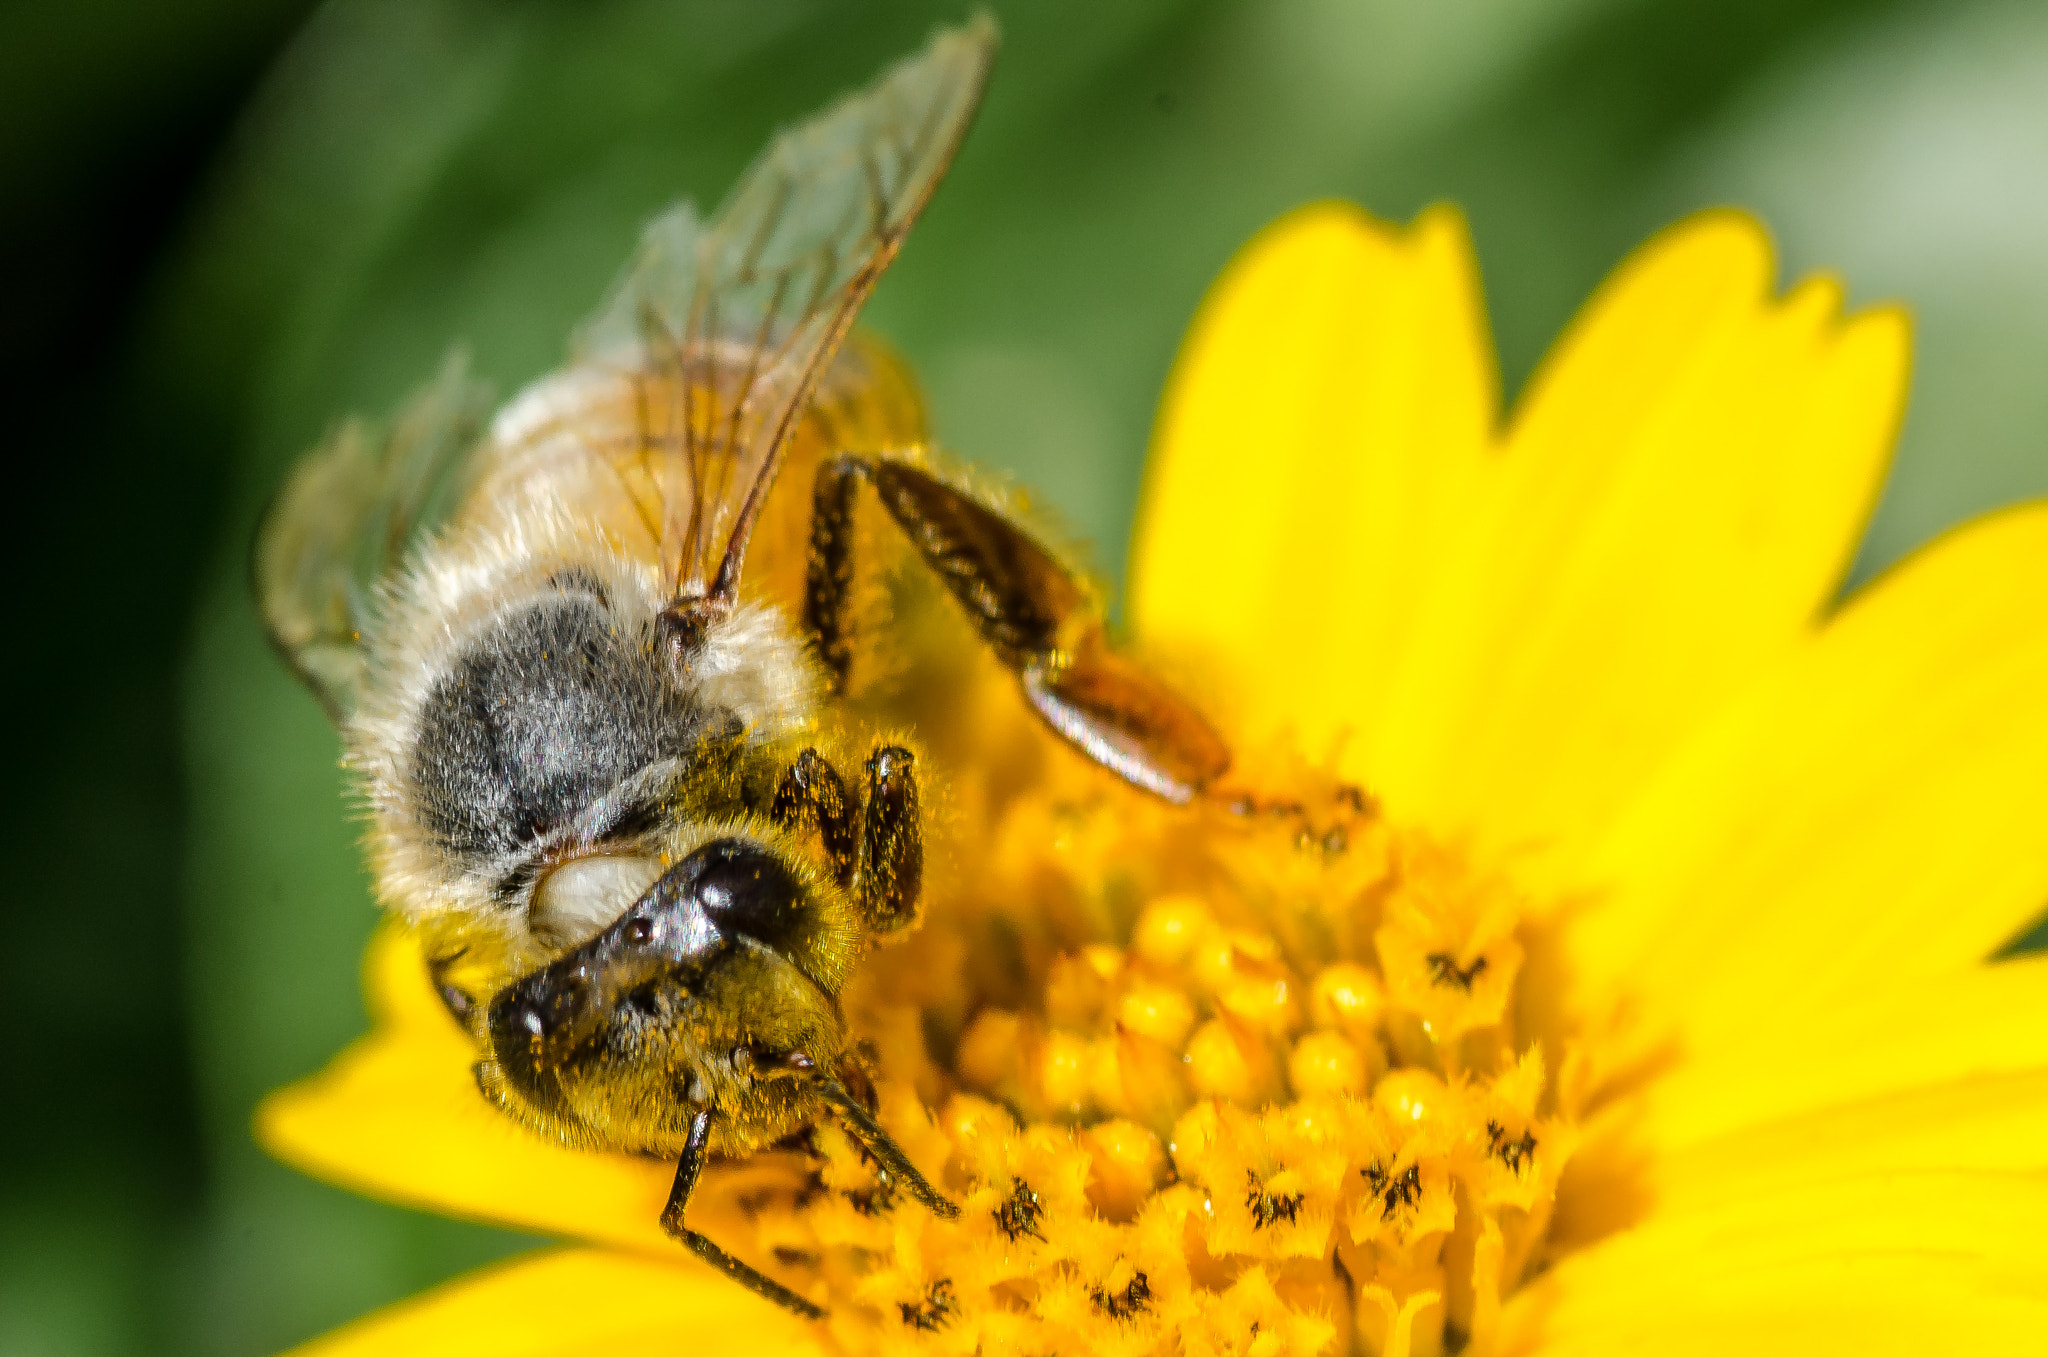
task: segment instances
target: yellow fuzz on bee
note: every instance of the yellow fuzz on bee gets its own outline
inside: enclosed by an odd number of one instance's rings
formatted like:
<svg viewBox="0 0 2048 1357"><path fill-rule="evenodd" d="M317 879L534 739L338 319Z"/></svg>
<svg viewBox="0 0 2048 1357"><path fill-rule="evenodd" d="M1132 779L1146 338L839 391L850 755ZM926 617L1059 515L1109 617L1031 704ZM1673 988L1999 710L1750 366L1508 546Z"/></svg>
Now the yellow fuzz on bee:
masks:
<svg viewBox="0 0 2048 1357"><path fill-rule="evenodd" d="M877 952L847 1004L877 1071L881 1121L963 1209L956 1220L937 1219L885 1180L846 1135L820 1126L812 1166L765 1188L757 1172L730 1219L754 1254L830 1310L830 1338L845 1352L1301 1354L1349 1348L1348 1334L1385 1357L1418 1357L1489 1339L1505 1291L1542 1258L1555 1190L1575 1137L1550 1075L1555 1054L1517 1024L1524 903L1504 880L1475 873L1457 852L1387 825L1358 791L1328 783L1294 801L1172 812L1085 775L1062 791L1020 797L996 817L993 854L963 869L910 944Z"/></svg>

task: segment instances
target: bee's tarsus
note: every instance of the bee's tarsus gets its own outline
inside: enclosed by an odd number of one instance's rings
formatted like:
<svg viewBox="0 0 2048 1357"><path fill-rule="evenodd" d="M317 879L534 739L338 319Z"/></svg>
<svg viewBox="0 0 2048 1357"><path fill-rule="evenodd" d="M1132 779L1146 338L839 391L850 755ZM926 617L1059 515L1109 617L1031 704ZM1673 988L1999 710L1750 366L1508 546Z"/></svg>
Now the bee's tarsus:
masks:
<svg viewBox="0 0 2048 1357"><path fill-rule="evenodd" d="M664 1230L699 1257L753 1292L807 1319L823 1319L826 1311L731 1255L706 1236L687 1227L684 1217L707 1155L713 1113L707 1109L696 1113L661 1220Z"/></svg>

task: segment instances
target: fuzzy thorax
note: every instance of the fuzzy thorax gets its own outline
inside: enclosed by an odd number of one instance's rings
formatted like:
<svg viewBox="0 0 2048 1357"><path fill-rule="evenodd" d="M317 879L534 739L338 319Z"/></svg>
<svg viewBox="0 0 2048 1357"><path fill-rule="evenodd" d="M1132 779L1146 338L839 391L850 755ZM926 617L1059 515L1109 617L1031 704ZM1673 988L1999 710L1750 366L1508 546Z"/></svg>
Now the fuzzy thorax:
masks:
<svg viewBox="0 0 2048 1357"><path fill-rule="evenodd" d="M778 609L747 602L713 622L691 663L679 665L656 620L667 599L654 565L614 544L601 523L538 507L457 528L427 547L383 597L366 644L371 667L363 707L347 729L348 759L369 821L367 839L380 900L393 912L438 931L468 930L481 946L507 951L510 973L544 959L553 940L535 934L527 914L534 890L549 868L591 852L661 854L693 824L742 814L798 738L813 728L819 682L814 666Z"/></svg>

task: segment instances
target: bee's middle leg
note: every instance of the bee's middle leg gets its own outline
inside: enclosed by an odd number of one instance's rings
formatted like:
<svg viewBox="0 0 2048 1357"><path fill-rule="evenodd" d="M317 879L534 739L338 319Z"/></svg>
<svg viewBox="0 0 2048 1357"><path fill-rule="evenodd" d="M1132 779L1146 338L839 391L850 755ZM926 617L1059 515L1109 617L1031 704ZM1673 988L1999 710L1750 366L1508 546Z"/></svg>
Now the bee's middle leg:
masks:
<svg viewBox="0 0 2048 1357"><path fill-rule="evenodd" d="M715 1241L685 1225L685 1213L706 1160L712 1112L707 1108L696 1113L661 1220L662 1229L702 1259L748 1289L806 1319L821 1319L827 1312L723 1250Z"/></svg>

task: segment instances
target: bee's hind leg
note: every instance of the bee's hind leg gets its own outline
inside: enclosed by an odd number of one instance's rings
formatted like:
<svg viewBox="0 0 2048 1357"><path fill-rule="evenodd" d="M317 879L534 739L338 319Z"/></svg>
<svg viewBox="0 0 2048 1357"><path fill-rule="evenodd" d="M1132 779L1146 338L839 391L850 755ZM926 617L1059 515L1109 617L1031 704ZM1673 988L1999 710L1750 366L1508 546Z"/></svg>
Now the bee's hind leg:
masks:
<svg viewBox="0 0 2048 1357"><path fill-rule="evenodd" d="M706 1236L687 1227L684 1215L702 1170L707 1152L712 1114L708 1108L695 1114L667 1204L660 1219L664 1230L699 1257L751 1291L807 1319L822 1319L826 1311L732 1256Z"/></svg>
<svg viewBox="0 0 2048 1357"><path fill-rule="evenodd" d="M1171 687L1110 648L1096 601L1082 581L1027 531L1004 514L912 462L886 457L843 456L826 461L816 479L805 601L806 624L833 684L843 688L852 663L849 612L856 495L862 482L871 484L890 516L965 611L984 643L1017 675L1029 703L1053 730L1088 757L1132 784L1176 803L1187 802L1213 784L1230 767L1230 750L1201 713Z"/></svg>
<svg viewBox="0 0 2048 1357"><path fill-rule="evenodd" d="M852 662L852 640L848 611L853 582L853 549L856 496L868 468L862 458L844 456L827 459L816 473L808 555L804 610L805 625L834 693L845 691Z"/></svg>

